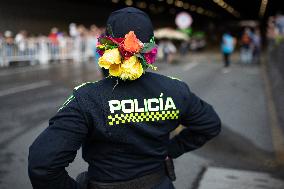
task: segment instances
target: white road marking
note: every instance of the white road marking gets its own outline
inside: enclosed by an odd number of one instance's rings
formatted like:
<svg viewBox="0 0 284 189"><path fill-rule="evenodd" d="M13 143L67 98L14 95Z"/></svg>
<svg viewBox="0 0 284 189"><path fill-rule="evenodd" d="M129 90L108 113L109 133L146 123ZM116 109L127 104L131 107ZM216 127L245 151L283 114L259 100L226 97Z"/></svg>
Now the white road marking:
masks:
<svg viewBox="0 0 284 189"><path fill-rule="evenodd" d="M197 66L199 64L196 62L192 62L194 63L188 63L188 64L184 66L184 71L188 71L193 68Z"/></svg>
<svg viewBox="0 0 284 189"><path fill-rule="evenodd" d="M24 85L17 87L15 87L8 89L0 91L0 97L1 97L17 93L26 91L38 88L44 87L50 85L51 85L51 81L45 80L44 81L36 82Z"/></svg>
<svg viewBox="0 0 284 189"><path fill-rule="evenodd" d="M35 71L37 71L45 69L49 67L49 65L42 65L39 67L34 67L30 66L32 67L16 68L12 70L8 69L10 70L4 70L0 72L0 76L7 76L17 74L28 72Z"/></svg>

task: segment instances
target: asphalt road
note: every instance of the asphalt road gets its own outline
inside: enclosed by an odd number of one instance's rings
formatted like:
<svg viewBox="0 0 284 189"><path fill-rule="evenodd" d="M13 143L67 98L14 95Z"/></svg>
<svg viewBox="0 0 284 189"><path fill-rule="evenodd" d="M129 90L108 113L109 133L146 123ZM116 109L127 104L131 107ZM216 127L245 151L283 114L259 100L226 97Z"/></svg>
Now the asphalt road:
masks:
<svg viewBox="0 0 284 189"><path fill-rule="evenodd" d="M213 105L221 117L223 125L222 133L216 138L200 149L184 155L175 161L177 175L176 188L181 189L197 188L201 176L205 169L212 166L216 167L265 172L274 177L281 177L282 172L275 156L275 149L273 145L274 138L272 136L267 101L260 67L255 65L240 65L236 63L232 65L229 73L222 73L221 58L219 54L206 52L195 54L185 57L170 65L158 63L159 73L179 78L188 83L192 91ZM0 179L0 189L27 189L31 187L27 174L27 151L29 146L35 138L47 125L49 118L55 114L57 110L71 93L74 87L86 81L94 81L100 78L94 64L76 64L67 62L59 64L54 63L46 66L37 65L30 67L21 67L0 69ZM87 165L82 161L79 152L75 161L68 169L69 174L74 177L80 172L86 169Z"/></svg>

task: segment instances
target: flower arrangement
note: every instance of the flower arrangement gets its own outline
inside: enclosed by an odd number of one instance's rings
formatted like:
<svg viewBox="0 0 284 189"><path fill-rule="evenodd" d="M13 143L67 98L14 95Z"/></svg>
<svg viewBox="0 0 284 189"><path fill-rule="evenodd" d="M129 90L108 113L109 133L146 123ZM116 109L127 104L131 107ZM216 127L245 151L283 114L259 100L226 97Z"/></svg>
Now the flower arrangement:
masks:
<svg viewBox="0 0 284 189"><path fill-rule="evenodd" d="M138 39L133 31L131 31L122 38L115 38L111 36L103 36L98 39L99 42L97 46L97 51L101 56L99 59L98 63L100 67L104 68L109 70L109 75L112 76L121 78L123 80L134 80L140 77L147 68L149 67L155 70L157 69L152 65L155 61L156 56L157 52L157 47L154 40L154 37L152 37L149 43L143 43Z"/></svg>

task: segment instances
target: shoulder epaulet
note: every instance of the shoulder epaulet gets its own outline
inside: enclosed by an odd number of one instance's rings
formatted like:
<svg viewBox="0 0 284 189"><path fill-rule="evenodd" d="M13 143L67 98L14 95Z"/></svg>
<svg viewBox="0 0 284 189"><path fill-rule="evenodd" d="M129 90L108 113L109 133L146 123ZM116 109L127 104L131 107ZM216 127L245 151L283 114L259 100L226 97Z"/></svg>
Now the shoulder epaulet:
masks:
<svg viewBox="0 0 284 189"><path fill-rule="evenodd" d="M174 77L170 76L166 76L169 78L174 80L183 81L181 79Z"/></svg>
<svg viewBox="0 0 284 189"><path fill-rule="evenodd" d="M58 111L59 111L68 105L71 101L75 99L75 97L73 93L72 96L71 94L59 109ZM97 82L99 81L95 81L93 82L86 82L79 85L74 88L74 91L76 91L80 88L81 88L86 85L88 84L92 84Z"/></svg>
<svg viewBox="0 0 284 189"><path fill-rule="evenodd" d="M74 88L75 91L84 86L88 84L92 84L97 82L99 81L95 81L91 82L86 82L79 85Z"/></svg>
<svg viewBox="0 0 284 189"><path fill-rule="evenodd" d="M58 112L65 107L73 100L75 99L75 97L72 93L72 95L70 95L60 108L59 107Z"/></svg>

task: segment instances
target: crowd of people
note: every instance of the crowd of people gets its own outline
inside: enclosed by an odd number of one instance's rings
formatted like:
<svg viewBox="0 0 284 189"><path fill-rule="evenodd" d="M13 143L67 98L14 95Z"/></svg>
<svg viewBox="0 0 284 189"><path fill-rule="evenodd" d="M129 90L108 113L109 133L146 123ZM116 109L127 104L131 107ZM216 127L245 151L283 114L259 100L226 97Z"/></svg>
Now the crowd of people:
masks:
<svg viewBox="0 0 284 189"><path fill-rule="evenodd" d="M247 64L259 64L260 62L260 58L262 45L262 41L260 29L257 27L253 28L247 27L245 27L239 39L239 40L235 37L232 35L230 31L226 31L223 35L221 41L221 51L223 55L224 68L223 72L225 73L229 72L229 67L231 63L230 59L231 55L234 51L237 45L239 45L240 49L240 63Z"/></svg>
<svg viewBox="0 0 284 189"><path fill-rule="evenodd" d="M104 32L104 28L100 28L93 24L90 28L87 28L82 25L76 25L75 23L71 23L69 27L69 32L60 31L59 29L55 27L51 29L49 35L43 35L35 36L29 35L27 31L23 30L19 32L15 35L10 31L5 31L2 35L0 32L0 66L4 66L8 64L13 61L22 61L24 60L32 62L32 63L37 61L41 63L47 63L54 60L65 61L72 58L75 62L79 62L86 61L91 58L97 59L96 47L97 41L98 36L103 32Z"/></svg>
<svg viewBox="0 0 284 189"><path fill-rule="evenodd" d="M240 58L241 62L246 64L255 63L259 63L260 59L260 55L262 43L260 29L258 28L253 28L253 29L246 27L248 28L245 28L240 39Z"/></svg>
<svg viewBox="0 0 284 189"><path fill-rule="evenodd" d="M238 44L240 48L240 63L247 64L259 64L260 60L263 42L261 33L260 29L257 25L256 27L247 27L243 28L243 31L239 39L238 39L228 32L225 32L223 36L222 35L221 49L224 59L224 68L225 66L224 72L228 72L228 68L230 64L230 55L234 52L235 48ZM284 40L284 15L280 13L274 16L269 16L267 24L266 33L267 45L268 49L274 46Z"/></svg>
<svg viewBox="0 0 284 189"><path fill-rule="evenodd" d="M28 61L32 64L38 62L43 64L52 61L66 61L70 59L76 62L84 62L93 59L97 62L99 56L96 51L97 38L104 32L105 28L101 28L93 25L88 28L82 25L77 25L74 23L70 23L68 32L61 31L55 27L51 29L49 35L42 35L34 36L23 30L14 35L11 31L0 32L0 67L9 65L9 63L17 61ZM234 50L236 45L238 44L240 48L240 62L245 64L258 63L260 62L261 49L263 44L260 29L257 27L244 27L242 34L238 40L228 32L225 33L222 38L222 52L224 56L224 66L229 68L230 62L230 55ZM190 50L195 50L190 48L188 41L181 42L179 49L175 45L171 40L167 40L158 40L159 48L158 58L162 59L166 63L171 63L179 50L181 55L185 55ZM284 39L284 15L278 13L277 15L269 17L266 31L266 35L268 42L268 47Z"/></svg>
<svg viewBox="0 0 284 189"><path fill-rule="evenodd" d="M72 60L75 62L85 62L93 59L97 62L99 56L96 51L97 39L105 30L106 28L93 25L88 28L82 25L77 25L74 23L70 23L68 32L59 30L57 27L52 27L48 35L40 35L36 36L31 34L24 30L20 31L15 34L11 31L0 32L0 66L7 66L12 62L20 62L27 61L33 64L38 63L45 64L51 61L63 61ZM156 42L159 47L158 50L158 58L165 63L172 63L174 60L177 54L185 55L190 51L196 51L204 47L206 43L204 38L199 38L193 37L189 40L183 41L179 40L173 41L172 39L164 38L160 38L156 39Z"/></svg>
<svg viewBox="0 0 284 189"><path fill-rule="evenodd" d="M92 59L97 63L99 56L96 51L97 39L105 30L105 28L100 28L93 24L89 29L81 25L77 25L74 23L69 24L69 32L60 31L58 28L54 27L51 29L49 35L41 35L37 36L29 35L27 31L24 30L20 31L15 35L10 31L5 31L2 35L0 32L0 67L9 65L9 63L17 61L28 61L32 64L38 62L42 64L45 64L51 61L66 61L71 59L75 62L85 62ZM159 47L158 57L166 63L171 63L177 53L177 49L174 43L170 39L157 40Z"/></svg>
<svg viewBox="0 0 284 189"><path fill-rule="evenodd" d="M276 43L278 43L282 41L284 41L284 15L279 13L275 16L273 16L269 17L267 25L267 32L266 36L268 41L268 45L271 46L272 46Z"/></svg>
<svg viewBox="0 0 284 189"><path fill-rule="evenodd" d="M259 63L260 59L260 54L262 47L263 41L262 43L261 33L259 28L245 28L241 38L241 54L240 59L241 57L241 62L246 63ZM284 15L280 13L279 13L274 16L269 17L268 19L266 31L266 35L268 48L273 45L282 41L284 41Z"/></svg>

